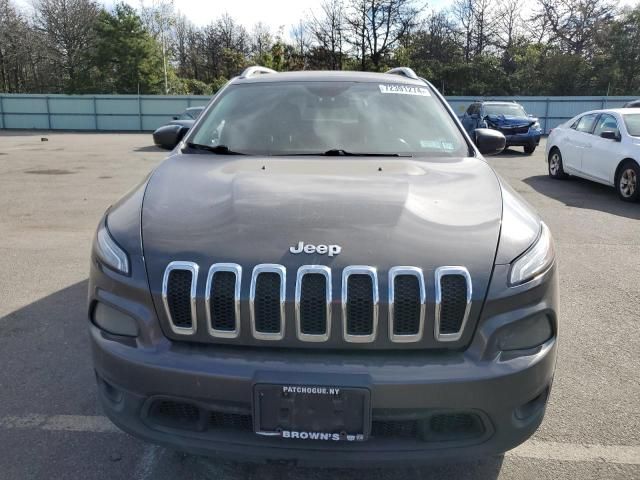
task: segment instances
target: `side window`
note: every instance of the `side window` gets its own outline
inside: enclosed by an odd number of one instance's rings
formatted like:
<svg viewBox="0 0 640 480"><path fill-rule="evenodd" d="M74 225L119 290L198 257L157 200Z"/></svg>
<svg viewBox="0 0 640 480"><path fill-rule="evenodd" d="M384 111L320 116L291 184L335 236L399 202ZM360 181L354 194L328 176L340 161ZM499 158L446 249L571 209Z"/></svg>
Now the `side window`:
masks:
<svg viewBox="0 0 640 480"><path fill-rule="evenodd" d="M467 111L467 114L470 115L478 114L479 112L479 104L475 103L474 103L470 105Z"/></svg>
<svg viewBox="0 0 640 480"><path fill-rule="evenodd" d="M473 114L474 104L471 104L468 108L466 112L468 116Z"/></svg>
<svg viewBox="0 0 640 480"><path fill-rule="evenodd" d="M594 131L594 135L600 136L602 132L607 131L613 131L618 137L619 133L619 130L616 119L612 115L602 114L597 123Z"/></svg>
<svg viewBox="0 0 640 480"><path fill-rule="evenodd" d="M580 118L577 124L576 129L577 131L587 133L592 133L595 122L599 114L595 113L593 114L587 114Z"/></svg>

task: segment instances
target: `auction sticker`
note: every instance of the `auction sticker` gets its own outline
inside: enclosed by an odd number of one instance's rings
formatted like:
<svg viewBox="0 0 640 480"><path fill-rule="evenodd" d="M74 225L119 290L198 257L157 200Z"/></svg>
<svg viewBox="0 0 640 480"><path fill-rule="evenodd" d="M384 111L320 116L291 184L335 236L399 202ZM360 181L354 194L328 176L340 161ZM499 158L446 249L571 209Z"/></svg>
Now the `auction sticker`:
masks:
<svg viewBox="0 0 640 480"><path fill-rule="evenodd" d="M403 84L379 84L379 88L382 94L399 94L410 95L427 96L431 96L427 88L418 86Z"/></svg>

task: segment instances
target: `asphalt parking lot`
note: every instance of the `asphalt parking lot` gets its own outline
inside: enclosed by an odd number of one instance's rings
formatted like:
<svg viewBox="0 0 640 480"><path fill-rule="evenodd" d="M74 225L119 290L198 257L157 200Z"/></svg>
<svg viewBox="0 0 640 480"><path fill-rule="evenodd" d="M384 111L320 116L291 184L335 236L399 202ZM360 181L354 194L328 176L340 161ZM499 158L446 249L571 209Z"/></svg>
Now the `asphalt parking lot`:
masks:
<svg viewBox="0 0 640 480"><path fill-rule="evenodd" d="M560 355L550 404L545 421L533 439L503 457L465 463L362 472L349 470L316 470L277 466L239 465L186 455L146 444L118 431L103 417L97 402L86 329L85 306L89 248L94 229L105 208L144 177L166 154L152 146L149 134L88 134L16 132L0 131L0 390L0 480L25 479L217 479L347 479L373 475L381 479L621 479L640 478L640 218L640 205L621 203L612 189L580 180L556 181L547 178L543 144L532 157L510 150L489 160L502 176L539 211L555 236L561 279L561 332Z"/></svg>

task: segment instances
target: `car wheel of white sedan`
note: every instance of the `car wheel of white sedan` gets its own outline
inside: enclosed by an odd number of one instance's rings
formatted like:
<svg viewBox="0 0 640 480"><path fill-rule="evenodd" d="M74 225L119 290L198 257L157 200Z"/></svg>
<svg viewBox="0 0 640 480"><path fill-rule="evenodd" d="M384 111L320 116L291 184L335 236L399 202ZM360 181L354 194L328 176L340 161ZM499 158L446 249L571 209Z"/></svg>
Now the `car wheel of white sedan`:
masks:
<svg viewBox="0 0 640 480"><path fill-rule="evenodd" d="M622 166L618 174L616 185L618 194L622 200L632 202L640 201L640 167L634 161L627 161Z"/></svg>
<svg viewBox="0 0 640 480"><path fill-rule="evenodd" d="M562 156L559 149L555 148L550 151L548 162L548 168L549 176L556 179L563 179L567 177L567 174L563 171Z"/></svg>

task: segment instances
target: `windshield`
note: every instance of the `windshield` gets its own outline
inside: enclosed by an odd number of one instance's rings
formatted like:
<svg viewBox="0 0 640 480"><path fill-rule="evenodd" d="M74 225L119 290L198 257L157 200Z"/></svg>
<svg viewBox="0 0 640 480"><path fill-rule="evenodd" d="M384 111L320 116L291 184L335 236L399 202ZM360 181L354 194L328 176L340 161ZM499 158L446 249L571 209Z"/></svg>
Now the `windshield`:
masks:
<svg viewBox="0 0 640 480"><path fill-rule="evenodd" d="M177 118L180 120L195 120L201 113L203 109L189 109L185 111Z"/></svg>
<svg viewBox="0 0 640 480"><path fill-rule="evenodd" d="M628 132L630 136L640 137L640 114L623 114L623 118Z"/></svg>
<svg viewBox="0 0 640 480"><path fill-rule="evenodd" d="M189 140L190 146L221 147L239 153L258 155L305 155L333 153L417 156L468 156L467 144L448 113L427 87L402 84L343 82L272 82L229 86L217 99Z"/></svg>
<svg viewBox="0 0 640 480"><path fill-rule="evenodd" d="M518 117L528 117L523 107L517 104L484 104L485 115L493 115L498 116L500 115Z"/></svg>

